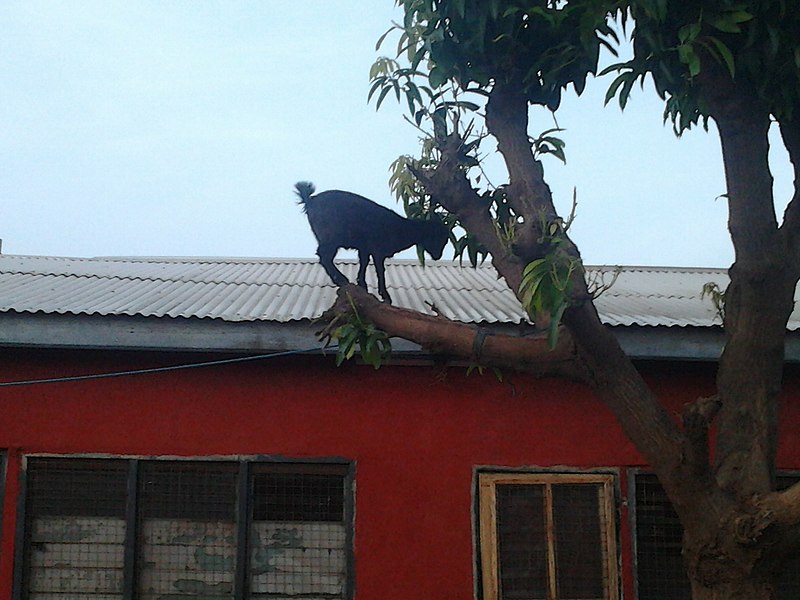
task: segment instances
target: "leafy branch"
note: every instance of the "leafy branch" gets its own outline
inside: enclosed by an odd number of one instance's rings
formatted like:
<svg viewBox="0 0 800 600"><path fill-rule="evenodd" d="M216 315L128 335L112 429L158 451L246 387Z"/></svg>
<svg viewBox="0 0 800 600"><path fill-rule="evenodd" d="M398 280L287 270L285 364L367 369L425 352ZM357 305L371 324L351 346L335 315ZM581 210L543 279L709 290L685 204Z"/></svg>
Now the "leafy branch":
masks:
<svg viewBox="0 0 800 600"><path fill-rule="evenodd" d="M709 297L719 318L724 322L725 314L725 300L726 292L715 282L709 282L703 285L701 296L701 300Z"/></svg>
<svg viewBox="0 0 800 600"><path fill-rule="evenodd" d="M337 345L336 365L340 366L344 361L353 358L358 350L363 361L377 369L389 359L392 350L391 343L388 335L373 324L362 319L352 299L348 293L348 299L351 310L344 315L340 313L318 334L321 339L327 338L326 345L333 340ZM340 321L346 318L346 322L337 326Z"/></svg>
<svg viewBox="0 0 800 600"><path fill-rule="evenodd" d="M548 252L542 257L528 263L524 269L519 291L522 305L531 319L535 321L542 315L549 317L548 330L548 344L551 349L555 347L558 341L558 328L565 310L572 305L572 284L573 276L581 267L580 257L570 255L565 248L567 240L564 234L574 218L574 208L569 222L565 224L559 219L548 222L543 217L539 228L543 232L539 241L548 247Z"/></svg>

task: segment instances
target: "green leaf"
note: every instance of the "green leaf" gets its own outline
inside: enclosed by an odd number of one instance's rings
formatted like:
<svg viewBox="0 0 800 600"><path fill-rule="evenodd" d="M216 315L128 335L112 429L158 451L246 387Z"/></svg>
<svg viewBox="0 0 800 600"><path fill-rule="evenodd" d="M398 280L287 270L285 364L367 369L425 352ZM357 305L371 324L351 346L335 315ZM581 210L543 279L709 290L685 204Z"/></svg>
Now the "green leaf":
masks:
<svg viewBox="0 0 800 600"><path fill-rule="evenodd" d="M395 30L397 28L394 26L392 26L378 38L378 39L375 46L375 51L378 51L388 34Z"/></svg>
<svg viewBox="0 0 800 600"><path fill-rule="evenodd" d="M384 86L380 94L376 103L376 110L380 107L383 101L387 95L392 89L392 87L390 86Z"/></svg>
<svg viewBox="0 0 800 600"><path fill-rule="evenodd" d="M630 79L631 73L628 72L618 75L609 87L606 93L604 103L607 105L615 96L619 88Z"/></svg>
<svg viewBox="0 0 800 600"><path fill-rule="evenodd" d="M687 42L691 42L695 40L699 34L701 30L701 23L697 22L693 22L680 28L678 31L678 37L681 44L686 44Z"/></svg>
<svg viewBox="0 0 800 600"><path fill-rule="evenodd" d="M734 58L728 46L717 38L712 36L707 36L700 42L705 47L717 58L722 60L726 66L732 78L735 77L735 65Z"/></svg>
<svg viewBox="0 0 800 600"><path fill-rule="evenodd" d="M619 106L623 111L626 106L629 99L631 90L635 80L632 76L629 79L625 81L620 91L619 98Z"/></svg>
<svg viewBox="0 0 800 600"><path fill-rule="evenodd" d="M754 15L746 10L742 9L729 13L731 19L738 23L742 23L747 22L754 19ZM743 4L742 7L747 6Z"/></svg>
<svg viewBox="0 0 800 600"><path fill-rule="evenodd" d="M372 85L368 94L368 103L376 91L383 85L385 81L385 77L381 77L376 80Z"/></svg>
<svg viewBox="0 0 800 600"><path fill-rule="evenodd" d="M700 73L701 69L701 65L700 60L696 53L692 52L689 61L689 65L690 76L694 77Z"/></svg>
<svg viewBox="0 0 800 600"><path fill-rule="evenodd" d="M718 15L709 18L708 21L710 25L720 31L728 33L740 33L741 29L736 20L731 18L727 15L723 16Z"/></svg>
<svg viewBox="0 0 800 600"><path fill-rule="evenodd" d="M448 79L447 75L443 69L435 66L428 75L428 80L431 88L435 89L441 87Z"/></svg>
<svg viewBox="0 0 800 600"><path fill-rule="evenodd" d="M562 316L567 307L567 303L562 301L553 314L551 314L551 318L548 330L548 346L550 350L553 350L557 344L558 340L559 328Z"/></svg>
<svg viewBox="0 0 800 600"><path fill-rule="evenodd" d="M423 45L417 49L415 54L410 62L410 67L412 71L415 71L418 67L420 63L427 53L427 48Z"/></svg>

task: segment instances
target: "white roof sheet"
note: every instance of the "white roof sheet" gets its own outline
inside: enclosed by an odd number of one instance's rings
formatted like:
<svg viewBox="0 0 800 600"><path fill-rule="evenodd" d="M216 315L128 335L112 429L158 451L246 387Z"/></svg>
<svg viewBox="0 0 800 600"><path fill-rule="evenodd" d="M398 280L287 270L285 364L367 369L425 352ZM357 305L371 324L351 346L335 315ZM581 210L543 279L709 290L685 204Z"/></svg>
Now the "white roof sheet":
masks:
<svg viewBox="0 0 800 600"><path fill-rule="evenodd" d="M229 322L260 321L285 322L317 318L334 302L336 289L315 259L192 258L134 257L82 258L0 255L0 312L119 315L221 319ZM489 264L473 268L448 261L428 262L424 268L415 261L387 260L387 283L395 305L431 313L430 304L446 317L469 323L520 323L526 319L516 299ZM624 267L612 287L595 301L604 322L611 325L686 326L710 327L721 324L709 299L700 299L704 283L713 282L724 288L728 280L725 269ZM350 279L354 281L358 265L353 259L336 262ZM589 267L590 276L610 280L614 267ZM789 329L800 329L800 314L794 314ZM371 291L375 288L373 269L367 271Z"/></svg>

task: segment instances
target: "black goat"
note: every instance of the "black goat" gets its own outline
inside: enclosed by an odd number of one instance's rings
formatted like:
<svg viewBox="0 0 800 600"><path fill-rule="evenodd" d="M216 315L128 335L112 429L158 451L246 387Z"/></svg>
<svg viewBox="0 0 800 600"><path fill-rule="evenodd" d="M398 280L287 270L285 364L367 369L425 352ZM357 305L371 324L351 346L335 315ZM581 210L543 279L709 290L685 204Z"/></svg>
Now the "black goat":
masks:
<svg viewBox="0 0 800 600"><path fill-rule="evenodd" d="M298 182L295 188L318 243L317 253L322 265L334 284L340 286L349 282L332 261L340 248L357 249L359 258L358 285L367 290L365 274L371 256L374 263L378 281L378 289L382 300L392 303L385 284L385 259L415 244L419 245L435 259L439 259L448 240L448 230L439 218L425 220L404 218L394 212L363 197L349 192L335 190L325 191L313 196L315 188L311 182Z"/></svg>

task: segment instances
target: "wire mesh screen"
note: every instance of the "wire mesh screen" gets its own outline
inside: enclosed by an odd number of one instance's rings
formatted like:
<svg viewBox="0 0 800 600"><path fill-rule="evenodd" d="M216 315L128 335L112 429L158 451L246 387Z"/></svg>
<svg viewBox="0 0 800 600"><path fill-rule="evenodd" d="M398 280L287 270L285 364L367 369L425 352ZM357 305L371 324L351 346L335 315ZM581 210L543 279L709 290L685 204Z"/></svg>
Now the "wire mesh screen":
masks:
<svg viewBox="0 0 800 600"><path fill-rule="evenodd" d="M677 515L655 475L651 474L637 474L635 479L636 505L637 572L639 600L691 600L691 588L682 559L681 549L682 539L682 529ZM793 557L786 565L778 577L773 598L777 600L794 600L800 597L800 557ZM783 489L800 480L800 475L782 475L777 478L778 489Z"/></svg>
<svg viewBox="0 0 800 600"><path fill-rule="evenodd" d="M636 530L638 594L639 600L689 600L691 596L690 584L686 575L681 553L682 529L677 516L666 494L655 476L650 474L638 474L635 479L636 517Z"/></svg>
<svg viewBox="0 0 800 600"><path fill-rule="evenodd" d="M547 597L547 542L545 512L544 485L498 485L496 489L497 509L497 536L500 588L500 595L503 600L522 599L543 599Z"/></svg>
<svg viewBox="0 0 800 600"><path fill-rule="evenodd" d="M103 599L122 597L124 551L127 462L120 460L76 460L33 458L28 460L26 508L26 540L27 544L25 596L30 600L45 599L52 600Z"/></svg>
<svg viewBox="0 0 800 600"><path fill-rule="evenodd" d="M146 600L168 597L207 598L221 599L233 597L236 555L236 498L238 465L234 463L152 461L143 463L140 469L139 499L140 531L139 550L140 554L138 580L139 599Z"/></svg>
<svg viewBox="0 0 800 600"><path fill-rule="evenodd" d="M603 486L598 484L561 484L552 486L552 493L557 591L559 599L565 600L584 599L600 599L604 597L606 584L605 577L606 568L604 555L603 530L606 516L601 513Z"/></svg>
<svg viewBox="0 0 800 600"><path fill-rule="evenodd" d="M240 462L208 461L30 458L27 471L25 549L23 597L29 600L112 600L123 596L146 600L172 600L194 598L209 600L232 599L237 590L245 590L252 598L345 598L347 593L346 465L251 464L251 480L240 482ZM138 465L134 498L127 497L134 472L129 467ZM250 546L237 540L238 531L249 530ZM237 495L248 489L246 498Z"/></svg>
<svg viewBox="0 0 800 600"><path fill-rule="evenodd" d="M346 536L344 518L344 470L338 466L318 466L305 468L289 465L254 465L252 477L252 490L253 520L250 531L250 576L249 585L251 598L344 598L346 589Z"/></svg>

